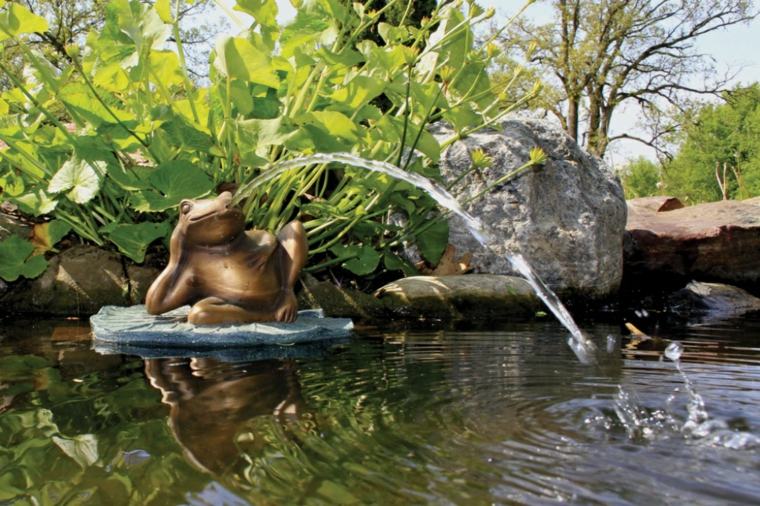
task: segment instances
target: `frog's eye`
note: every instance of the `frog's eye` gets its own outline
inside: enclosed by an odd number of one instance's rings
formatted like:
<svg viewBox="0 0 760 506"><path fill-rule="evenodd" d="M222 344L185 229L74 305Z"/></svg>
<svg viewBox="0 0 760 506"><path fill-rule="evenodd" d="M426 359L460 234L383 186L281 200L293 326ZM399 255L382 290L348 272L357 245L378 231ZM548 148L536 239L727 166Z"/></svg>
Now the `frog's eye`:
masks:
<svg viewBox="0 0 760 506"><path fill-rule="evenodd" d="M189 213L191 211L192 207L192 203L188 201L182 201L180 205L180 210L181 214L185 215Z"/></svg>

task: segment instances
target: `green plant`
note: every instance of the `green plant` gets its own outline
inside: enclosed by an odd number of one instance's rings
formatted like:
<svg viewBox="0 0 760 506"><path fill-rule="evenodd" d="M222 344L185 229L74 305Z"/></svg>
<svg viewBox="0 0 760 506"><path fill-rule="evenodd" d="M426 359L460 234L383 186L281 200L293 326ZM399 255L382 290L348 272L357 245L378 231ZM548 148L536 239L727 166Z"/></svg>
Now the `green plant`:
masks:
<svg viewBox="0 0 760 506"><path fill-rule="evenodd" d="M67 63L59 72L31 49L23 49L27 70L22 78L0 66L15 87L0 95L0 129L3 196L28 214L58 219L82 238L100 245L111 243L130 259L141 262L150 243L168 236L180 199L202 197L223 184L244 185L276 162L312 153L346 151L366 158L388 161L435 179L439 177L437 165L442 150L461 137L494 124L505 114L492 92L487 73L489 56L475 47L472 27L493 15L469 1L438 7L419 27L378 22L385 9L403 7L409 13L412 0L389 0L379 11L358 3L349 8L340 0L313 0L300 3L296 20L285 26L277 25L275 0L239 0L235 8L255 18L246 34L220 39L211 57L210 86L198 87L189 79L177 24L178 3L160 0L151 8L135 0L114 0L107 6L104 27L87 38L87 48L67 47ZM396 252L404 242L416 242L426 260L435 265L447 244L447 226L430 197L406 183L339 164L321 164L286 172L244 198L245 215L255 227L274 229L299 216L309 235L312 272L339 266L357 275L368 275L380 269L414 271ZM0 1L0 37L22 42L27 33L46 31L45 21L20 6ZM447 120L457 133L449 139L437 139L427 130L431 122ZM372 26L383 39L382 45L358 37ZM405 226L395 224L396 214L404 215ZM173 49L167 42L171 36L178 42Z"/></svg>

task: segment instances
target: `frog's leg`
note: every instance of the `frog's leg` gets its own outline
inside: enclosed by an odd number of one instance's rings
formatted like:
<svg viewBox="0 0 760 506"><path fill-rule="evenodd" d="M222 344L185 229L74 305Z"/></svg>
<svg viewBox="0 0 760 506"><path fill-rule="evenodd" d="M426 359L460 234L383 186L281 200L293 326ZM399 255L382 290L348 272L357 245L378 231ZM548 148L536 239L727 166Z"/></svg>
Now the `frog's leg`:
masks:
<svg viewBox="0 0 760 506"><path fill-rule="evenodd" d="M218 297L207 297L194 304L187 316L188 322L198 325L229 323L244 323L268 321L275 321L275 316L271 308L262 311L247 309L228 302Z"/></svg>
<svg viewBox="0 0 760 506"><path fill-rule="evenodd" d="M280 299L274 312L274 320L284 322L293 322L297 316L297 301L293 290L301 270L306 263L308 246L305 231L301 221L293 221L284 226L276 236L281 247L277 251L279 258L279 278L281 282Z"/></svg>

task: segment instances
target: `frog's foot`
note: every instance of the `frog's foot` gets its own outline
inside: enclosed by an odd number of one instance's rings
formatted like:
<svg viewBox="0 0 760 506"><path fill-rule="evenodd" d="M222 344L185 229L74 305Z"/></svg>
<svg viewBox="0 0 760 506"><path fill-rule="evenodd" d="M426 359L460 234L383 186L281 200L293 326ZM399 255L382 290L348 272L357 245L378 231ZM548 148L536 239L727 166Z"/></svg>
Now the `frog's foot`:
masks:
<svg viewBox="0 0 760 506"><path fill-rule="evenodd" d="M230 303L218 297L208 297L199 301L192 306L187 318L190 323L197 325L226 324L235 323L246 323L268 321L276 320L271 310L266 312L251 310Z"/></svg>
<svg viewBox="0 0 760 506"><path fill-rule="evenodd" d="M283 291L279 305L275 310L275 321L282 322L290 323L296 321L298 310L298 306L296 297L292 290Z"/></svg>

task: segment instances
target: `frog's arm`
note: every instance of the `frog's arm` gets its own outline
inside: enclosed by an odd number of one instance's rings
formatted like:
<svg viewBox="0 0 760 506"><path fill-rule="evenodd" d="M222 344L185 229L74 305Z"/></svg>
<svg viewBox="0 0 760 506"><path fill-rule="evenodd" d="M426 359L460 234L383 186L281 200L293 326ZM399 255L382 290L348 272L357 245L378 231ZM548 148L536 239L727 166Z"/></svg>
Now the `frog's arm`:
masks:
<svg viewBox="0 0 760 506"><path fill-rule="evenodd" d="M281 289L292 291L298 279L301 269L306 265L308 245L304 228L300 221L293 221L284 226L280 231L277 236L278 241L282 247L283 253L281 261L282 276L281 279Z"/></svg>
<svg viewBox="0 0 760 506"><path fill-rule="evenodd" d="M173 232L170 244L170 258L167 266L151 285L147 293L145 304L149 314L161 314L181 306L189 302L190 294L188 279L192 277L191 267L186 260L187 256L183 251L183 235L178 226Z"/></svg>

